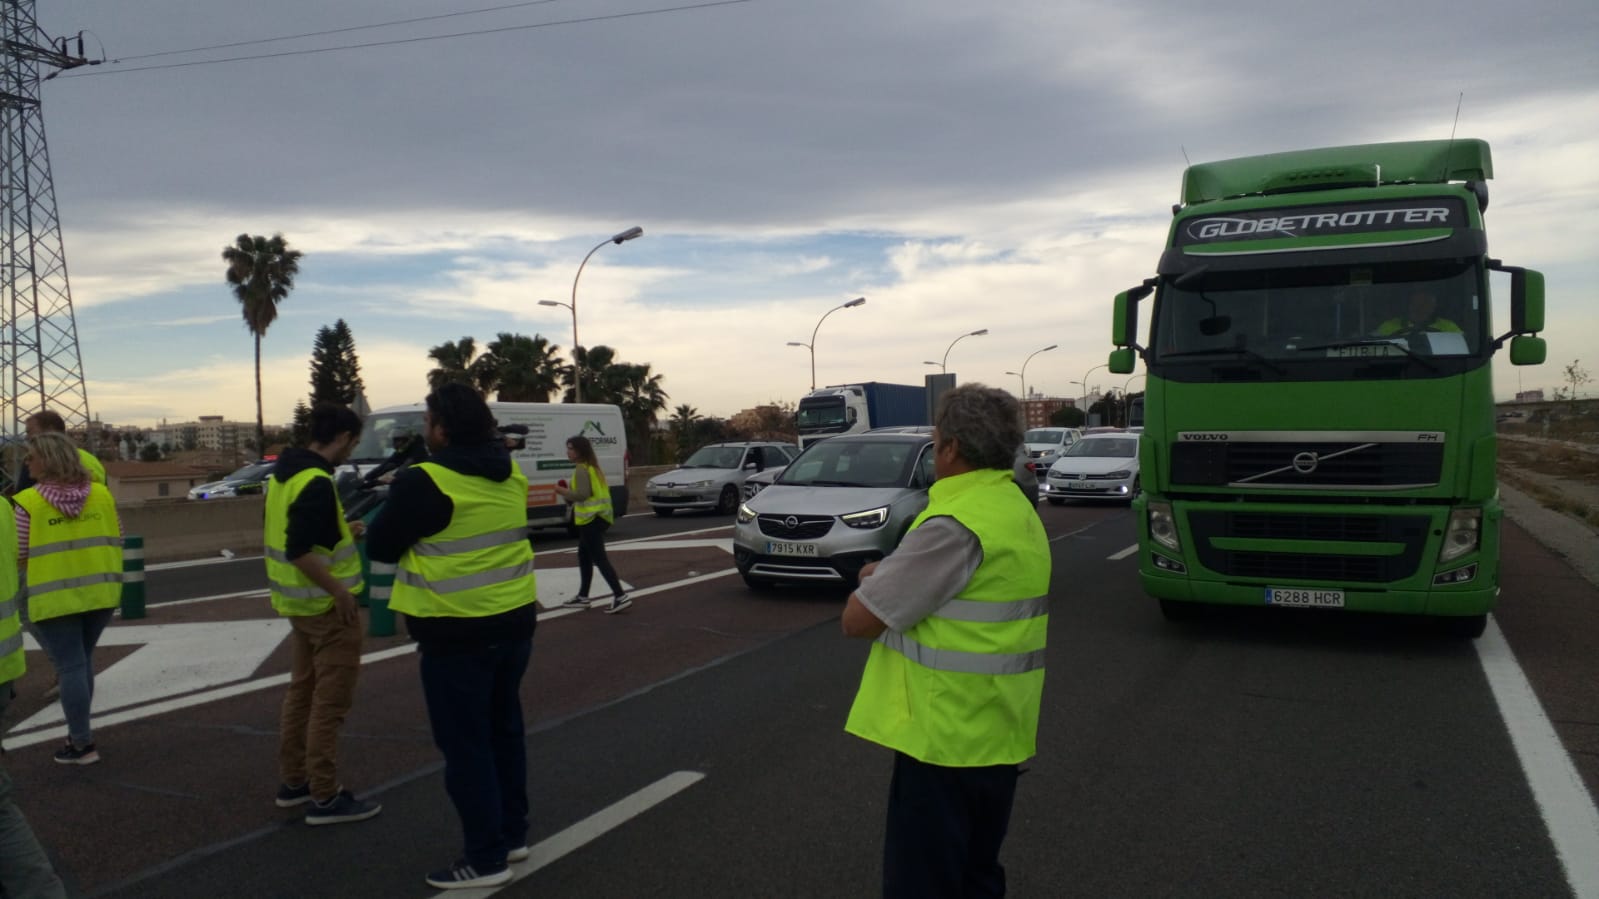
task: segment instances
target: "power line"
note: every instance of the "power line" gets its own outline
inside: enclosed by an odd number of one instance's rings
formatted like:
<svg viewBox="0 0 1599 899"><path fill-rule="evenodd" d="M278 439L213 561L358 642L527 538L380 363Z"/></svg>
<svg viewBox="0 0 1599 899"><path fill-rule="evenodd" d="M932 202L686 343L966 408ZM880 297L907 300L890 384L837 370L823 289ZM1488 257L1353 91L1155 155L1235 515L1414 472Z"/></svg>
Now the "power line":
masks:
<svg viewBox="0 0 1599 899"><path fill-rule="evenodd" d="M226 43L180 50L176 50L122 57L110 61L114 64L128 61L146 59L277 42L417 23L553 3L559 0L529 0L498 6L363 25L353 26L267 38Z"/></svg>
<svg viewBox="0 0 1599 899"><path fill-rule="evenodd" d="M63 76L60 80L207 65L253 60L317 54L365 48L402 45L430 41L511 32L673 13L746 3L753 0L712 0L708 2L680 6L602 15L532 24L402 39L361 43L322 48L284 51L196 61L104 70Z"/></svg>

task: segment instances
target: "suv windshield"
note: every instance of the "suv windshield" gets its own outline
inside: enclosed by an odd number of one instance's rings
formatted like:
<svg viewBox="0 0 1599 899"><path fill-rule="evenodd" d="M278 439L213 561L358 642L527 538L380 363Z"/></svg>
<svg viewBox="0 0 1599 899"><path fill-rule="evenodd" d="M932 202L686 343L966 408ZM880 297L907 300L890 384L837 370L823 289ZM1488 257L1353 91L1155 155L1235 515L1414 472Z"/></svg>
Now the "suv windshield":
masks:
<svg viewBox="0 0 1599 899"><path fill-rule="evenodd" d="M374 414L368 416L364 423L361 437L351 455L351 460L376 462L386 460L397 447L395 441L421 435L423 431L422 412L418 410L408 410L402 412Z"/></svg>
<svg viewBox="0 0 1599 899"><path fill-rule="evenodd" d="M1137 455L1138 442L1136 438L1104 436L1106 437L1087 437L1073 444L1064 455L1072 457L1132 458Z"/></svg>
<svg viewBox="0 0 1599 899"><path fill-rule="evenodd" d="M846 441L835 438L826 442L815 444L784 470L777 482L787 485L800 486L897 487L906 486L914 469L916 460L926 443L909 441Z"/></svg>
<svg viewBox="0 0 1599 899"><path fill-rule="evenodd" d="M1334 364L1355 365L1379 356L1400 361L1425 357L1476 356L1481 348L1486 306L1475 268L1468 263L1405 263L1191 273L1163 285L1153 330L1157 362L1196 360L1231 363L1240 358L1259 362L1280 372L1282 361L1340 360Z"/></svg>
<svg viewBox="0 0 1599 899"><path fill-rule="evenodd" d="M746 448L734 446L706 446L696 451L682 464L681 468L739 469Z"/></svg>
<svg viewBox="0 0 1599 899"><path fill-rule="evenodd" d="M1065 433L1064 429L1034 429L1026 432L1024 436L1024 443L1043 444L1058 444L1063 441Z"/></svg>

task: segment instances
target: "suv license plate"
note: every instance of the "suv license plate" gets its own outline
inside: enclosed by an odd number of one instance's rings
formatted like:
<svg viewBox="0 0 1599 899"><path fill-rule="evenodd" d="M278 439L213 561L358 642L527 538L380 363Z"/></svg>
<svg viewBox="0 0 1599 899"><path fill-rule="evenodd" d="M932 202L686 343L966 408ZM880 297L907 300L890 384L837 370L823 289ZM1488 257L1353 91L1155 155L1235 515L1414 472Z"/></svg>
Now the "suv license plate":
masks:
<svg viewBox="0 0 1599 899"><path fill-rule="evenodd" d="M1275 588L1267 587L1265 591L1265 603L1272 605L1317 608L1342 608L1345 604L1344 590L1331 589Z"/></svg>
<svg viewBox="0 0 1599 899"><path fill-rule="evenodd" d="M767 546L768 554L773 555L804 556L815 557L819 555L817 544L778 542L769 542Z"/></svg>

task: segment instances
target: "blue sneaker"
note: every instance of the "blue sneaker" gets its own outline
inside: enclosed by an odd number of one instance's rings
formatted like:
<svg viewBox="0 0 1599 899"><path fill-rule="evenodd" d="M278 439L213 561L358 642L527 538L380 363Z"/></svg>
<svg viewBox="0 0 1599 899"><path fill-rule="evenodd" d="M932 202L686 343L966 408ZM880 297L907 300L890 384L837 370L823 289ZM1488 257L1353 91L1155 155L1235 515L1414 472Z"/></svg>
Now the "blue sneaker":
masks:
<svg viewBox="0 0 1599 899"><path fill-rule="evenodd" d="M289 808L309 802L313 799L308 782L295 787L285 784L281 784L277 791L275 802L279 808Z"/></svg>
<svg viewBox="0 0 1599 899"><path fill-rule="evenodd" d="M464 860L459 860L447 868L427 874L426 883L431 886L442 890L479 888L498 886L508 883L513 879L513 874L508 865L503 864L493 871L482 871Z"/></svg>
<svg viewBox="0 0 1599 899"><path fill-rule="evenodd" d="M326 803L313 800L305 814L305 820L308 825L322 825L363 821L376 815L383 809L380 804L366 800L360 800L347 790L342 790Z"/></svg>

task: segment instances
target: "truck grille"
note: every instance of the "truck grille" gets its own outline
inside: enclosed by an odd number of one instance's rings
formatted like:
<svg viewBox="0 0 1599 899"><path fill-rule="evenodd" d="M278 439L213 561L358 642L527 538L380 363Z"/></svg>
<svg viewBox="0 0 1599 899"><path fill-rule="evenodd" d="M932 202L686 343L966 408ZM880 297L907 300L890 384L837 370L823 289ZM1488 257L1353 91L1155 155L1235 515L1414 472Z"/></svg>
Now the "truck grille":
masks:
<svg viewBox="0 0 1599 899"><path fill-rule="evenodd" d="M1431 521L1427 515L1312 514L1277 512L1192 511L1187 516L1199 561L1208 569L1224 575L1249 578L1315 580L1379 583L1401 580L1414 574L1419 568ZM1398 555L1330 554L1221 549L1212 542L1220 537L1384 543L1398 543L1404 547Z"/></svg>
<svg viewBox="0 0 1599 899"><path fill-rule="evenodd" d="M833 525L835 519L831 516L800 516L760 515L757 520L760 530L764 535L782 540L805 540L816 539L826 535Z"/></svg>
<svg viewBox="0 0 1599 899"><path fill-rule="evenodd" d="M1275 442L1179 442L1172 446L1172 483L1185 486L1210 486L1239 485L1283 487L1393 488L1407 486L1435 486L1440 480L1445 448L1441 443Z"/></svg>

